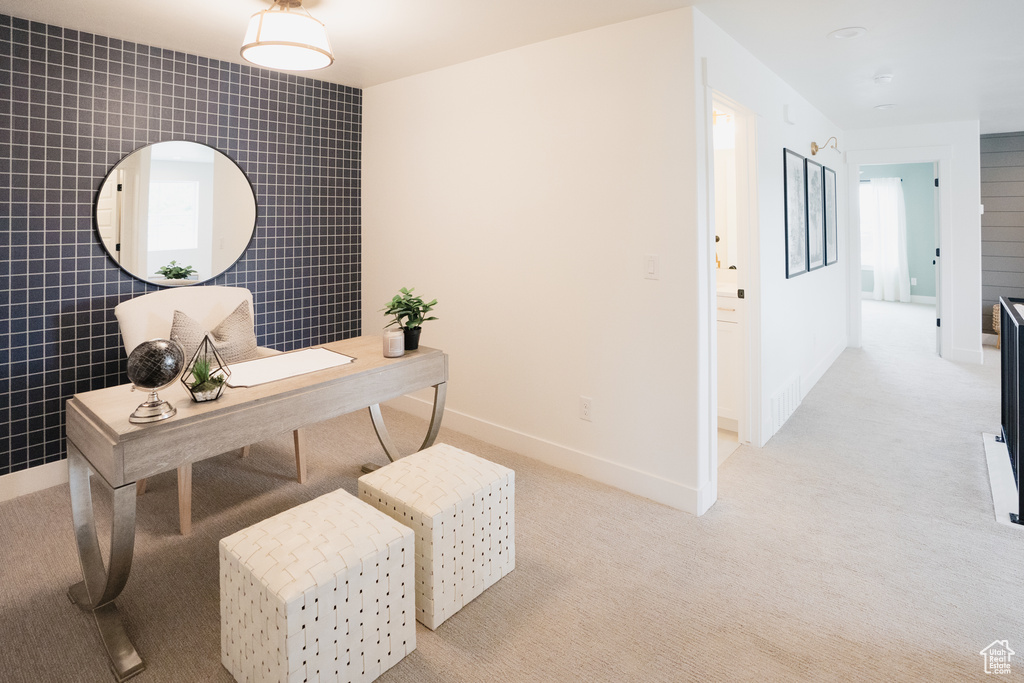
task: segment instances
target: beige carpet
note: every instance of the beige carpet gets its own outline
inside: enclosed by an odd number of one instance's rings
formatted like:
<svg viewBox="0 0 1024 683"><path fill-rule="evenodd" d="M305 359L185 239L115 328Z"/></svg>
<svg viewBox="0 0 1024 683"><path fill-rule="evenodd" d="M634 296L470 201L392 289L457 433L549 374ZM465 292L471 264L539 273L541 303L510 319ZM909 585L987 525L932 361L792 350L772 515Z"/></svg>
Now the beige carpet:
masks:
<svg viewBox="0 0 1024 683"><path fill-rule="evenodd" d="M720 501L699 519L444 430L441 439L516 469L517 568L434 632L418 627L418 649L378 680L389 682L604 681L985 680L980 650L998 638L1024 654L1024 587L1017 578L1024 555L1024 534L993 522L981 433L998 429L998 359L991 349L982 368L940 361L932 352L934 328L926 306L867 304L865 348L846 351L765 449L739 448L720 469ZM148 668L137 681L229 681L219 662L217 540L226 534L339 486L353 492L360 463L379 456L368 418L361 413L313 428L309 485L294 483L288 437L255 446L248 461L228 454L195 466L195 527L190 538L176 535L174 476L156 477L138 504L138 551L131 579L118 603ZM64 589L78 578L66 485L0 504L0 678L4 681L112 681L90 618L68 603ZM424 424L390 412L394 432L410 446ZM1014 660L1012 679L1019 679L1024 665Z"/></svg>

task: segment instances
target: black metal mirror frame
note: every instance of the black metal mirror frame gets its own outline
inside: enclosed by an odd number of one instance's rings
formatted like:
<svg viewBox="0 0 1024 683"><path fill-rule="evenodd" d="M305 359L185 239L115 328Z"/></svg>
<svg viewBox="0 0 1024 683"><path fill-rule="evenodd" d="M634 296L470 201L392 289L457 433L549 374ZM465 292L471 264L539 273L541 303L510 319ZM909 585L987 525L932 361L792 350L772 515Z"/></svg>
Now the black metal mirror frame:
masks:
<svg viewBox="0 0 1024 683"><path fill-rule="evenodd" d="M192 140L170 139L147 144L137 148L123 157L107 172L95 193L92 213L94 233L109 258L125 273L141 281L161 287L197 285L215 279L235 266L248 250L254 239L259 216L259 205L254 187L248 176L238 163L228 155L211 145ZM98 214L101 195L106 184L122 164L133 155L147 148L167 142L183 142L207 148L229 160L234 166L247 184L252 195L253 209L253 224L245 245L234 259L222 269L203 279L180 281L158 280L151 279L153 275L145 276L133 272L123 265L111 252L101 232Z"/></svg>

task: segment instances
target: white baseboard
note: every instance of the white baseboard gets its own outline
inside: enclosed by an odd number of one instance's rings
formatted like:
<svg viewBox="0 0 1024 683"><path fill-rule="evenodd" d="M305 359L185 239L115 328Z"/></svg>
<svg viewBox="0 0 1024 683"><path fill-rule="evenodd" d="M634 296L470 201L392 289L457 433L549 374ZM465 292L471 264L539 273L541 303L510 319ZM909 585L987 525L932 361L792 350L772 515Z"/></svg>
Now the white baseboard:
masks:
<svg viewBox="0 0 1024 683"><path fill-rule="evenodd" d="M936 303L936 296L911 295L909 303L933 305ZM861 291L861 298L865 300L874 300L873 292L869 291ZM899 303L898 301L893 303Z"/></svg>
<svg viewBox="0 0 1024 683"><path fill-rule="evenodd" d="M0 502L13 499L28 494L69 482L67 460L61 460L0 476Z"/></svg>
<svg viewBox="0 0 1024 683"><path fill-rule="evenodd" d="M982 342L983 346L989 346L996 347L998 340L998 335L991 333L982 333Z"/></svg>
<svg viewBox="0 0 1024 683"><path fill-rule="evenodd" d="M845 350L848 344L843 340L835 345L812 370L802 383L802 393L800 397L801 402L807 394Z"/></svg>
<svg viewBox="0 0 1024 683"><path fill-rule="evenodd" d="M594 456L446 408L442 426L556 467L696 515L703 514L714 502L714 493L705 486L699 491L679 483ZM432 405L428 402L411 396L404 396L385 403L389 407L429 420Z"/></svg>
<svg viewBox="0 0 1024 683"><path fill-rule="evenodd" d="M737 419L722 416L720 411L718 418L718 428L733 432L739 432L738 421Z"/></svg>
<svg viewBox="0 0 1024 683"><path fill-rule="evenodd" d="M1020 530L1024 530L1024 526L1012 523L1009 518L1009 513L1018 513L1018 494L1007 449L1005 444L997 442L994 434L983 433L983 439L993 501L993 510L996 521L1007 526Z"/></svg>
<svg viewBox="0 0 1024 683"><path fill-rule="evenodd" d="M699 516L702 515L710 509L717 500L717 478L715 482L709 481L697 491L697 506L695 514Z"/></svg>
<svg viewBox="0 0 1024 683"><path fill-rule="evenodd" d="M948 360L964 363L981 365L984 361L984 351L980 348L973 350L958 348L954 348L947 352L943 352L942 357Z"/></svg>

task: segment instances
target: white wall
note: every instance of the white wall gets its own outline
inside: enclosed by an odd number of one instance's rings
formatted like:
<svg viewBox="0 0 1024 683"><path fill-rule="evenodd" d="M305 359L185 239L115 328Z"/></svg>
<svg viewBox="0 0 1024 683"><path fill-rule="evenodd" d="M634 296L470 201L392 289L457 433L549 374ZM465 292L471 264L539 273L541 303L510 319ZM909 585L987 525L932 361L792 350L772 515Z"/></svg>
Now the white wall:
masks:
<svg viewBox="0 0 1024 683"><path fill-rule="evenodd" d="M697 327L702 305L697 295L696 157L691 12L680 10L571 35L364 90L363 175L363 333L373 334L386 323L378 310L403 285L439 302L438 321L425 324L422 343L444 349L451 358L446 424L556 465L696 513L714 500L699 502L697 414L702 398L698 386ZM643 278L643 255L660 256L661 279ZM593 422L578 419L580 395L593 398Z"/></svg>
<svg viewBox="0 0 1024 683"><path fill-rule="evenodd" d="M752 352L760 355L760 372L754 383L760 403L760 444L765 443L775 431L771 421L770 398L795 378L799 380L801 399L820 378L847 345L847 311L848 251L846 246L846 167L840 154L827 149L812 157L810 147L812 140L821 144L832 135L838 136L840 151L845 143L843 132L756 58L697 10L694 14L695 53L709 89L721 93L756 114L757 180L754 244L753 285L747 288L747 322L760 329L760 347ZM785 274L785 252L783 164L783 148L788 148L837 171L839 262L788 280ZM786 111L792 124L783 119Z"/></svg>
<svg viewBox="0 0 1024 683"><path fill-rule="evenodd" d="M712 86L757 113L758 204L755 213L756 282L750 298L763 322L757 401L759 405L795 376L806 392L846 345L846 262L786 281L784 256L782 151L785 146L809 154L810 143L842 132L697 11L687 8L564 37L364 90L363 175L363 330L372 335L386 324L378 309L403 285L439 302L439 321L425 325L423 344L443 348L451 358L446 425L548 462L698 514L716 501L714 393L714 259L710 199L710 92L703 84L705 57ZM661 278L643 279L644 254L660 257ZM593 423L578 419L580 395L594 399ZM762 410L761 443L772 434L768 410ZM782 122L783 104L797 113L796 127ZM846 176L838 156L823 161ZM424 412L425 405L403 401L402 407ZM840 179L840 211L847 198Z"/></svg>
<svg viewBox="0 0 1024 683"><path fill-rule="evenodd" d="M943 260L939 295L941 308L942 357L961 362L978 363L983 362L982 333L979 322L981 310L980 127L978 120L935 124L879 128L849 131L847 138L851 168L861 164L902 163L937 160L939 164L940 232L939 246ZM859 300L850 303L852 335L859 344L860 326ZM858 244L859 232L851 229L850 239ZM856 226L857 207L853 205L851 225Z"/></svg>

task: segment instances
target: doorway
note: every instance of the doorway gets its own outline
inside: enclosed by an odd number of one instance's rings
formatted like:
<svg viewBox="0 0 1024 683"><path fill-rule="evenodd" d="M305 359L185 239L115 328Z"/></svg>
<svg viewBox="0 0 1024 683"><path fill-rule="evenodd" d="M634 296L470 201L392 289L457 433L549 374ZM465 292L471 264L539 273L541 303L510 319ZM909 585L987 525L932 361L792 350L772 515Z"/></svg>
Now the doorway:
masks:
<svg viewBox="0 0 1024 683"><path fill-rule="evenodd" d="M756 298L750 290L750 283L756 282L757 263L751 248L756 221L756 168L753 155L756 149L754 136L755 118L749 111L718 93L712 96L713 214L716 302L717 359L714 368L716 381L718 445L716 462L719 467L741 444L751 442L754 425L751 382L756 375L756 338L758 327Z"/></svg>
<svg viewBox="0 0 1024 683"><path fill-rule="evenodd" d="M849 151L847 154L848 169L849 226L847 247L850 259L847 314L848 312L849 346L856 348L863 346L862 288L860 207L858 199L860 190L860 169L870 165L896 165L922 163L934 165L935 209L936 235L934 256L935 290L934 333L935 337L934 346L942 358L953 352L951 325L942 325L944 305L952 300L950 278L944 276L944 256L952 242L951 228L953 221L952 193L945 186L952 176L952 148L948 146Z"/></svg>
<svg viewBox="0 0 1024 683"><path fill-rule="evenodd" d="M886 321L893 315L904 315L919 322L910 336L893 342L910 343L924 352L934 348L941 356L941 336L935 323L940 299L936 250L939 238L937 202L937 165L934 161L902 164L864 164L858 168L860 229L860 294L863 302L861 313L865 338L875 340L886 339L885 330L892 328Z"/></svg>

